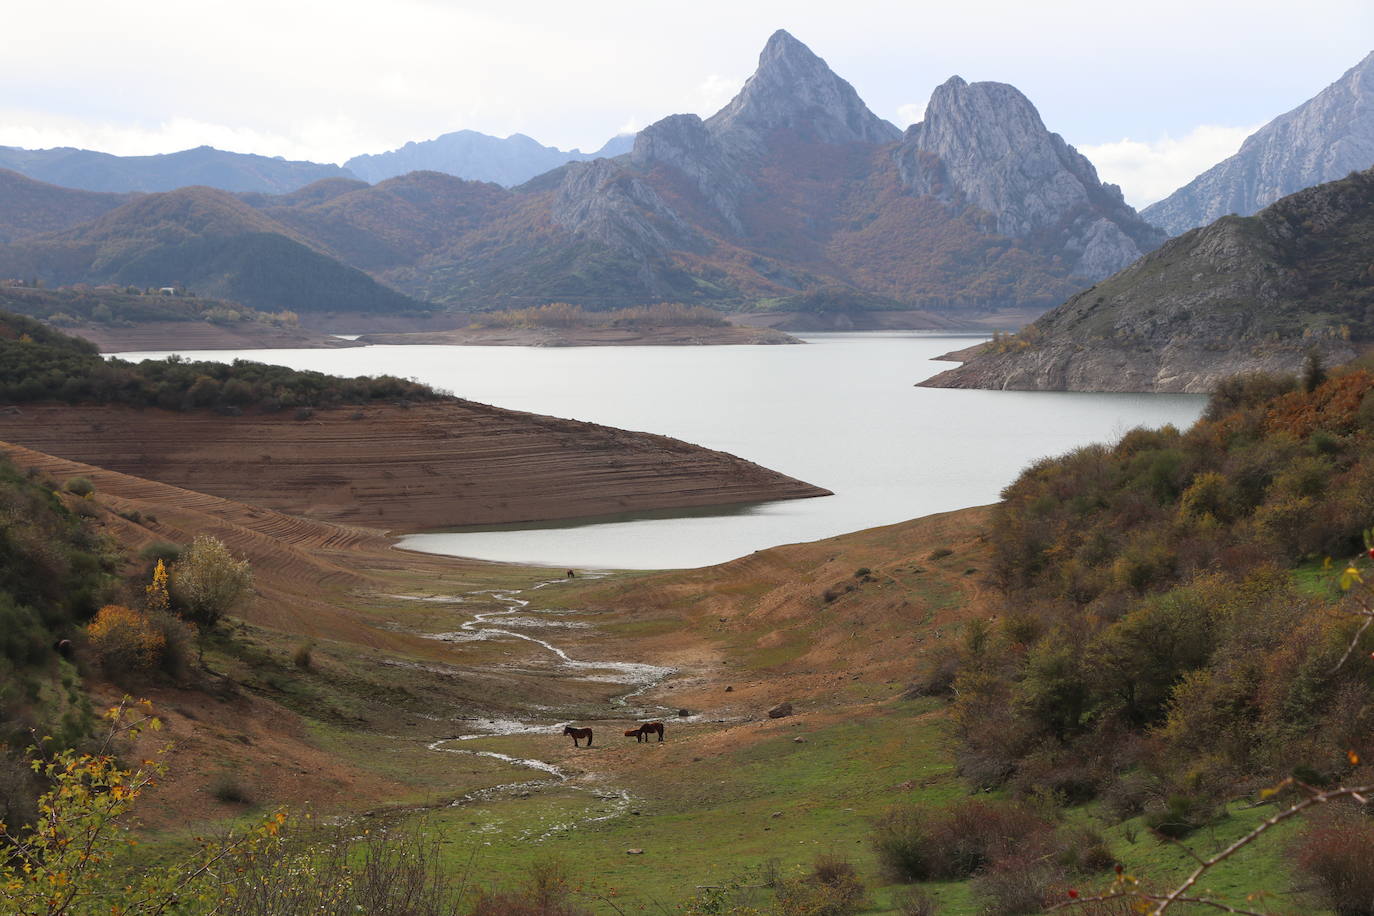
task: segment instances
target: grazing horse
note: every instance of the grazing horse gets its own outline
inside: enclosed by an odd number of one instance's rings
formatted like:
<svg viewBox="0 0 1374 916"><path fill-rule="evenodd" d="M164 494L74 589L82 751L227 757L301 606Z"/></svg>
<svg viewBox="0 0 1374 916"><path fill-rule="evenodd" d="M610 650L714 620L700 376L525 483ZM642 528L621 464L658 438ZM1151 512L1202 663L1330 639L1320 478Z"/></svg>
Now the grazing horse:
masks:
<svg viewBox="0 0 1374 916"><path fill-rule="evenodd" d="M569 725L565 727L563 734L573 737L575 747L579 746L579 739L587 739L587 747L592 746L593 736L593 730L590 728L575 728Z"/></svg>
<svg viewBox="0 0 1374 916"><path fill-rule="evenodd" d="M624 733L626 737L635 737L638 743L648 741L651 734L657 733L659 742L664 741L664 726L662 722L652 722L642 724L636 729L628 730Z"/></svg>
<svg viewBox="0 0 1374 916"><path fill-rule="evenodd" d="M570 579L575 578L575 570L569 569L566 573L566 578Z"/></svg>

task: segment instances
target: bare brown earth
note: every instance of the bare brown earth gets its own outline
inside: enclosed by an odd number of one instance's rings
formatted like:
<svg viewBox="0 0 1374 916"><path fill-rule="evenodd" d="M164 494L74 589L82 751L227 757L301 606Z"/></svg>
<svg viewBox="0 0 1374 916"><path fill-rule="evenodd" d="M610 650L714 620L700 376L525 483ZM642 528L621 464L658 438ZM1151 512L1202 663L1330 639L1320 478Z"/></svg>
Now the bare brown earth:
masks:
<svg viewBox="0 0 1374 916"><path fill-rule="evenodd" d="M185 322L144 322L130 327L88 326L65 328L66 332L93 342L104 353L176 349L199 350L279 348L326 348L355 347L361 344L324 333L300 328L276 328L254 323L223 325L189 321Z"/></svg>
<svg viewBox="0 0 1374 916"><path fill-rule="evenodd" d="M806 332L895 330L918 330L983 333L995 330L1017 330L1043 314L1041 309L1004 309L995 312L967 315L918 310L885 310L806 312L774 311L735 314L728 317L732 322L747 327L771 328L795 333Z"/></svg>
<svg viewBox="0 0 1374 916"><path fill-rule="evenodd" d="M588 583L570 590L579 603L632 617L635 631L643 631L654 621L676 624L661 637L635 635L632 650L661 664L674 664L697 674L675 680L666 703L745 723L760 721L771 706L790 701L798 714L846 710L848 715L868 701L884 702L910 683L934 650L955 646L962 625L972 617L997 615L996 592L984 584L992 553L986 538L990 509L980 506L817 541L771 548L713 567Z"/></svg>
<svg viewBox="0 0 1374 916"><path fill-rule="evenodd" d="M797 344L803 342L789 334L774 329L745 327L665 326L639 329L609 328L530 329L526 328L463 328L445 331L364 335L359 342L370 344L412 344L435 345L569 347L580 346L677 346Z"/></svg>
<svg viewBox="0 0 1374 916"><path fill-rule="evenodd" d="M305 419L291 413L231 417L207 411L179 412L121 407L25 406L22 411L0 414L0 439L51 454L302 517L400 532L460 526L585 517L651 509L685 508L823 496L830 492L729 455L667 437L524 413L457 400L409 407L391 405L318 410Z"/></svg>

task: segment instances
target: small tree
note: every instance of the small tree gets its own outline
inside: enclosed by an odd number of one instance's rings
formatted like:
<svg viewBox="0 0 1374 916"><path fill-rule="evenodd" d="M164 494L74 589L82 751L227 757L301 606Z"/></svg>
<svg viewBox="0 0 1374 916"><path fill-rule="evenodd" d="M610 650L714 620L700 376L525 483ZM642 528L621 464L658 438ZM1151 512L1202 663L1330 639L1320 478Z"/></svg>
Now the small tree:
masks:
<svg viewBox="0 0 1374 916"><path fill-rule="evenodd" d="M188 618L204 628L212 628L224 614L231 610L249 595L252 584L252 576L248 561L235 559L222 541L210 536L202 535L196 537L190 546L172 568L172 592Z"/></svg>
<svg viewBox="0 0 1374 916"><path fill-rule="evenodd" d="M150 584L144 588L146 595L145 602L146 608L150 613L167 612L170 607L170 600L168 588L168 575L162 558L158 558Z"/></svg>

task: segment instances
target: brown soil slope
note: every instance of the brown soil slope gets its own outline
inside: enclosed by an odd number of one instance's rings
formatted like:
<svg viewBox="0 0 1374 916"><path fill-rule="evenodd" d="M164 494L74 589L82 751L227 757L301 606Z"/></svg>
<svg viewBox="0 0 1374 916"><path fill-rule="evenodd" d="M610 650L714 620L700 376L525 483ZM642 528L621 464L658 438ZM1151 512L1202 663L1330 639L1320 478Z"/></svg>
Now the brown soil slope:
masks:
<svg viewBox="0 0 1374 916"><path fill-rule="evenodd" d="M661 436L453 401L406 408L391 406L322 410L303 420L289 414L224 416L209 412L179 413L118 407L26 407L19 413L0 414L0 439L35 450L298 516L396 531L582 517L641 510L696 507L828 495L826 491L727 454Z"/></svg>
<svg viewBox="0 0 1374 916"><path fill-rule="evenodd" d="M45 454L0 441L0 452L21 468L37 470L60 482L79 476L88 478L96 487L97 521L110 536L133 553L157 541L185 544L201 533L221 539L235 555L248 559L254 572L255 599L234 613L249 622L284 632L412 653L434 654L434 642L379 628L348 609L345 594L385 587L385 581L367 570L413 566L418 570L456 566L462 561L394 551L388 538L378 531L311 521Z"/></svg>
<svg viewBox="0 0 1374 916"><path fill-rule="evenodd" d="M986 538L990 509L983 507L950 512L819 541L767 549L717 566L588 583L571 592L580 606L598 607L627 618L633 639L620 649L699 673L674 681L673 703L718 714L757 718L773 703L791 701L801 710L846 709L892 696L959 643L963 626L974 617L993 617L1001 611L996 593L984 584L992 553ZM644 636L661 626L663 636Z"/></svg>

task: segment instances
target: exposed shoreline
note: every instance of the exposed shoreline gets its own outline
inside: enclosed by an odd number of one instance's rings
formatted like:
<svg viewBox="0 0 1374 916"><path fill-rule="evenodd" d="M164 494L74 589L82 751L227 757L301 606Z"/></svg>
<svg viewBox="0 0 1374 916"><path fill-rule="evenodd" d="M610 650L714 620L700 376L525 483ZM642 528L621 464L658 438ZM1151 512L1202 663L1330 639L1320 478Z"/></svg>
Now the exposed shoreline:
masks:
<svg viewBox="0 0 1374 916"><path fill-rule="evenodd" d="M722 327L700 326L672 326L641 328L491 328L469 327L450 330L401 333L373 333L362 335L359 344L560 347L633 346L783 345L804 343L800 339L778 330L730 325Z"/></svg>
<svg viewBox="0 0 1374 916"><path fill-rule="evenodd" d="M994 330L1014 330L1034 319L1038 313L1022 310L1007 310L968 317L918 310L825 312L761 312L728 314L729 326L667 326L640 328L577 327L573 328L495 328L471 326L469 314L444 314L420 316L337 313L300 315L300 327L275 327L254 323L222 324L194 321L145 322L127 326L85 325L61 329L96 344L102 353L174 350L271 349L327 349L357 347L371 344L550 347L783 345L805 343L794 333L848 331L894 331L901 330L988 333Z"/></svg>

